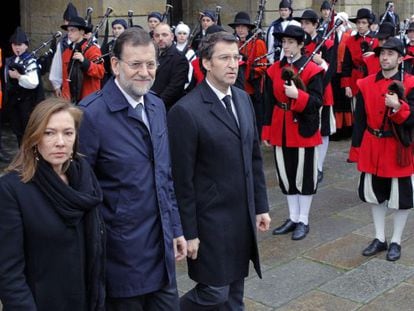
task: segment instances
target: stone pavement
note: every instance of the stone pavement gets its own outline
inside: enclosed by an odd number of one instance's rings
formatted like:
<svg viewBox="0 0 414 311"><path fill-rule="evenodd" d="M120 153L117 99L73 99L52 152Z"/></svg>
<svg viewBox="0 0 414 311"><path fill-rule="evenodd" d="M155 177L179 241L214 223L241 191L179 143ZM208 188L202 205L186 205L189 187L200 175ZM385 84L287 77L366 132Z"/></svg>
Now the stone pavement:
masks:
<svg viewBox="0 0 414 311"><path fill-rule="evenodd" d="M331 142L325 164L324 178L313 201L310 220L310 232L305 240L291 241L290 234L282 236L272 236L270 232L259 234L259 244L262 262L263 276L262 280L257 277L252 269L249 277L246 281L245 295L246 311L292 310L309 311L330 310L334 311L369 310L414 310L414 217L410 215L404 234L402 244L402 256L400 260L393 263L385 260L385 252L370 258L363 257L360 252L373 238L374 230L369 206L361 202L357 196L358 175L354 164L345 163L350 140L337 142ZM288 216L286 198L281 194L275 175L272 150L265 148L264 152L265 172L267 180L269 201L271 206L272 229L282 223ZM194 283L187 277L185 261L177 264L177 275L180 294L191 288ZM16 149L15 139L7 130L2 141L12 155ZM387 239L392 235L392 214L387 216ZM0 162L0 169L4 168L4 164Z"/></svg>
<svg viewBox="0 0 414 311"><path fill-rule="evenodd" d="M356 192L359 176L354 165L346 162L350 140L330 143L324 169L324 178L313 200L310 219L310 232L305 240L297 241L291 240L291 235L273 236L270 232L259 234L259 245L264 279L259 279L251 267L245 288L246 311L288 310L309 311L329 310L336 311L365 310L414 310L414 217L410 215L402 241L402 258L394 263L385 260L385 252L373 257L367 258L361 255L362 249L367 246L374 237L374 232L370 207L359 199ZM265 168L272 221L272 229L283 223L288 216L288 210L285 196L281 194L276 178L272 150L265 148L264 153ZM178 283L181 294L191 288L194 284L187 276L185 263L179 263L178 268ZM386 223L387 239L391 239L392 229L392 215L388 214Z"/></svg>

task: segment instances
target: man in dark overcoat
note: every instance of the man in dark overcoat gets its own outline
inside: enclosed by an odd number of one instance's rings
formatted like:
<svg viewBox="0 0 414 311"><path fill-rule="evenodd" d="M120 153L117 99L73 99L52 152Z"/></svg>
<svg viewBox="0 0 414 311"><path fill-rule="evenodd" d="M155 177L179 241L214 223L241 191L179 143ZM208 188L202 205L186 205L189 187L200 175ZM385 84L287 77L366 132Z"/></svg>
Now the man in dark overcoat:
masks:
<svg viewBox="0 0 414 311"><path fill-rule="evenodd" d="M111 59L112 71L115 77L108 80L103 89L81 101L79 105L84 111L84 117L80 131L80 149L94 169L104 194L104 203L101 210L107 227L107 296L106 305L107 311L141 311L146 310L169 311L178 311L179 307L175 273L175 259L186 258L186 242L183 236L171 175L170 157L165 108L161 99L149 91L154 79L157 65L155 47L148 33L141 29L133 27L124 31L115 42Z"/></svg>
<svg viewBox="0 0 414 311"><path fill-rule="evenodd" d="M207 71L205 80L190 93L173 106L168 115L168 122L173 168L173 175L184 235L187 241L189 277L199 283L180 299L181 310L239 310L243 309L244 278L248 275L249 261L252 260L257 273L261 278L256 230L265 231L269 228L270 220L260 146L252 103L247 93L233 86L236 80L239 61L241 57L235 37L229 33L217 32L206 37L202 42L199 49L203 68Z"/></svg>
<svg viewBox="0 0 414 311"><path fill-rule="evenodd" d="M174 35L169 25L165 23L161 23L154 29L154 40L158 49L158 60L159 64L154 84L151 89L159 95L164 102L167 110L184 95L184 86L188 81L188 74L189 64L187 59L183 53L177 49L174 43Z"/></svg>

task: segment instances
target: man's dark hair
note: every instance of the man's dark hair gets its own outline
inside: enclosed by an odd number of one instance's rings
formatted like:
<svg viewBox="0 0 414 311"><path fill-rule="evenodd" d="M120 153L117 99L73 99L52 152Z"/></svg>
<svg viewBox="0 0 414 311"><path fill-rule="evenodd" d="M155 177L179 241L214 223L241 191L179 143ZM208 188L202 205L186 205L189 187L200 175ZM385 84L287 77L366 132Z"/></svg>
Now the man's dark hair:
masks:
<svg viewBox="0 0 414 311"><path fill-rule="evenodd" d="M125 45L129 44L135 47L138 46L147 46L151 44L155 46L148 32L140 28L135 27L131 27L122 32L115 42L112 52L112 56L114 56L120 59Z"/></svg>
<svg viewBox="0 0 414 311"><path fill-rule="evenodd" d="M215 45L220 42L232 43L236 43L237 45L237 40L235 36L234 35L224 31L220 31L208 35L204 37L200 43L200 46L198 51L199 55L200 68L203 73L206 74L206 70L203 66L202 64L202 60L205 59L210 60L212 57L214 50Z"/></svg>

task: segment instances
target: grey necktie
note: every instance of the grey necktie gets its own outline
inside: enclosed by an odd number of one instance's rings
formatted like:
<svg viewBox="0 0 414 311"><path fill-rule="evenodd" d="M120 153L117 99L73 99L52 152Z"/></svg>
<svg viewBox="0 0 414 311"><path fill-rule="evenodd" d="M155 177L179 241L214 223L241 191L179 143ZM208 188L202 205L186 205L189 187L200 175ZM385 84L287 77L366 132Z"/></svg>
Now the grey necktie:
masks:
<svg viewBox="0 0 414 311"><path fill-rule="evenodd" d="M234 122L236 126L237 127L238 127L238 123L233 112L231 104L231 96L229 95L227 95L222 99L225 104L226 108L227 111L230 117Z"/></svg>
<svg viewBox="0 0 414 311"><path fill-rule="evenodd" d="M143 115L142 117L143 111L143 105L142 103L138 103L135 108L135 110L139 119L143 122Z"/></svg>

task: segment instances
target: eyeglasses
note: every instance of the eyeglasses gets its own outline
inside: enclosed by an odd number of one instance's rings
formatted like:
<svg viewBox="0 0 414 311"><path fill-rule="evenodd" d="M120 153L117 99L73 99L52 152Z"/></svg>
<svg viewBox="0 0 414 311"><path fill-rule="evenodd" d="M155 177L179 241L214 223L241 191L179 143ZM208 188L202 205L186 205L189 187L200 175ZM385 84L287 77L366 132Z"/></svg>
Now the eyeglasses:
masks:
<svg viewBox="0 0 414 311"><path fill-rule="evenodd" d="M127 64L130 69L135 70L141 70L145 66L147 70L154 70L157 68L158 64L156 61L142 62L128 62L118 58L119 61L124 63Z"/></svg>
<svg viewBox="0 0 414 311"><path fill-rule="evenodd" d="M243 56L239 54L234 54L236 55L221 55L211 57L214 58L218 59L221 62L228 64L232 60L236 63L237 63L242 60Z"/></svg>

